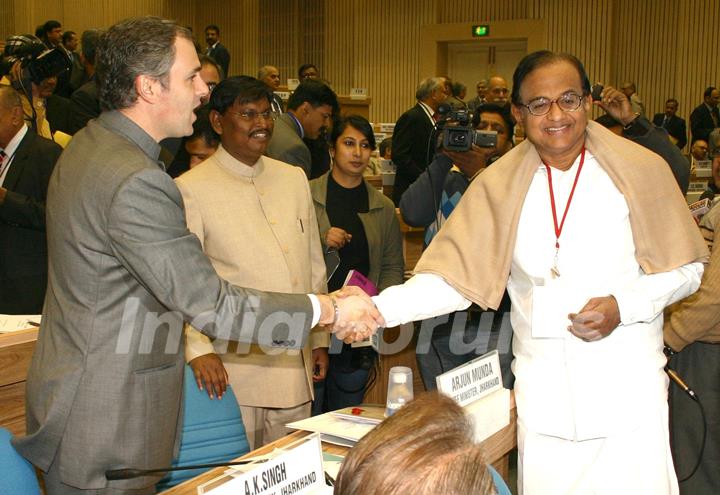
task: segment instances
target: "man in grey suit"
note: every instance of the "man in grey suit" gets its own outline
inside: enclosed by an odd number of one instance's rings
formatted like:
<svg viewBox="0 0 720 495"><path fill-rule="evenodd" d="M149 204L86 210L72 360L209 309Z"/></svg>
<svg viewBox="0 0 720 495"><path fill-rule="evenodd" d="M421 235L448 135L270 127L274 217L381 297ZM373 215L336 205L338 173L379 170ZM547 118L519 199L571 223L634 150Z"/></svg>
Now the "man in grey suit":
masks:
<svg viewBox="0 0 720 495"><path fill-rule="evenodd" d="M302 138L318 139L328 127L332 116L337 113L339 107L337 97L330 87L318 80L308 79L301 83L290 97L287 106L287 112L283 114L277 119L271 140L266 152L267 156L302 168L310 178L312 164L311 153Z"/></svg>
<svg viewBox="0 0 720 495"><path fill-rule="evenodd" d="M183 375L182 321L188 321L207 335L272 347L302 348L312 325L332 325L345 340L368 336L383 319L358 296L342 297L268 293L239 288L220 279L203 253L198 238L187 230L181 194L158 160L161 139L186 135L192 131L193 111L208 88L198 75L200 66L190 33L172 22L152 17L125 20L110 28L101 39L97 56L99 98L104 112L76 135L59 160L50 182L47 204L49 280L41 329L27 379L27 436L14 440L15 448L43 472L47 494L153 494L157 476L144 476L129 480L107 481L106 470L125 468L149 469L170 465L178 429Z"/></svg>

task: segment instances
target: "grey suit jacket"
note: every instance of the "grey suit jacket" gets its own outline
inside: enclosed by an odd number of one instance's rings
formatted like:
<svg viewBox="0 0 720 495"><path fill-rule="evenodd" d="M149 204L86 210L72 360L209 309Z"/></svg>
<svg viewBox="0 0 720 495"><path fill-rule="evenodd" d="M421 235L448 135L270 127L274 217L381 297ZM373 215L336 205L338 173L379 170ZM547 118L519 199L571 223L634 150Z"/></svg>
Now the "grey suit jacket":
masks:
<svg viewBox="0 0 720 495"><path fill-rule="evenodd" d="M19 452L44 471L57 461L63 482L84 489L147 487L158 480L154 476L107 483L104 471L123 467L146 468L166 466L171 462L181 408L183 369L183 320L192 322L208 335L246 342L302 348L311 327L312 304L306 295L270 294L236 287L219 278L201 249L199 240L186 228L182 199L177 187L156 161L161 147L149 135L118 111L104 113L76 135L62 155L51 178L47 202L49 280L42 325L27 380L27 435L14 441ZM292 336L286 325L273 326L292 316L305 322ZM197 316L201 314L216 325L202 325Z"/></svg>
<svg viewBox="0 0 720 495"><path fill-rule="evenodd" d="M265 154L270 157L302 168L305 172L306 176L310 177L312 163L310 151L302 140L298 127L293 117L288 113L284 113L275 121L273 133L272 137Z"/></svg>

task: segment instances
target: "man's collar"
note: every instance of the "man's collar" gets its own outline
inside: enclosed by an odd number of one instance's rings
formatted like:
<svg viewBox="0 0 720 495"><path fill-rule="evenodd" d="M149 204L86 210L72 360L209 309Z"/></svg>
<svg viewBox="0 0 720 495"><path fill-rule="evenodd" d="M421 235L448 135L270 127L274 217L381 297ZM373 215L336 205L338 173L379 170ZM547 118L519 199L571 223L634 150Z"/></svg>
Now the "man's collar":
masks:
<svg viewBox="0 0 720 495"><path fill-rule="evenodd" d="M298 130L298 133L301 139L305 138L304 137L304 129L302 125L295 115L293 111L289 111L285 113L290 116L294 122Z"/></svg>
<svg viewBox="0 0 720 495"><path fill-rule="evenodd" d="M5 154L9 157L13 155L17 149L20 143L24 138L29 128L24 122L22 126L10 140L7 145L3 150Z"/></svg>
<svg viewBox="0 0 720 495"><path fill-rule="evenodd" d="M158 142L152 137L141 127L120 111L116 110L102 112L98 119L99 123L105 127L123 136L135 144L150 158L157 162L161 148Z"/></svg>

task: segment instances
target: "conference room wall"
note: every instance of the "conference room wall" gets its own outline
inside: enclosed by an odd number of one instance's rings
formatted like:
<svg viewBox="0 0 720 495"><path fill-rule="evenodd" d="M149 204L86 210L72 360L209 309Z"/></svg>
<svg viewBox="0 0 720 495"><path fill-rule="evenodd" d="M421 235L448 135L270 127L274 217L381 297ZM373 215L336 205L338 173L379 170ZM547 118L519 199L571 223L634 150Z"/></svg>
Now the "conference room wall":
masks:
<svg viewBox="0 0 720 495"><path fill-rule="evenodd" d="M201 40L203 26L212 22L220 25L224 42L232 54L231 73L255 74L260 64L275 63L281 70L283 79L294 76L299 63L314 62L339 93L347 94L352 87L365 87L372 98L370 117L374 122L392 122L413 103L414 88L420 79L431 74L422 73L420 45L422 26L441 23L466 23L466 28L475 23L490 23L497 21L536 19L545 23L545 44L548 49L568 51L577 55L584 61L592 79L617 86L626 79L635 81L649 113L661 111L665 98L675 96L680 102L680 114L686 117L701 100L706 85L716 85L720 67L720 3L715 0L545 0L325 0L106 0L99 2L72 0L0 0L0 36L31 31L44 20L56 17L66 27L78 31L92 27L105 27L124 17L145 14L167 16L193 27ZM469 86L471 97L474 81L464 81Z"/></svg>

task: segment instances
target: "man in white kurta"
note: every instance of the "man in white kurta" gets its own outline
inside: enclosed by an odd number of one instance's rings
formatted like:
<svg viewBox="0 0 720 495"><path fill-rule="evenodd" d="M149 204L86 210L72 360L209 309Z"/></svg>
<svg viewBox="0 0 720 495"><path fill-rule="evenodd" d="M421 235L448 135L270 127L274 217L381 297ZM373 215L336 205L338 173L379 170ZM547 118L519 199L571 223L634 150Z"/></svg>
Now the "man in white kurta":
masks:
<svg viewBox="0 0 720 495"><path fill-rule="evenodd" d="M572 97L559 106L556 99L570 90L583 94L575 66L549 56L550 63L530 70L552 69L543 75L532 98L554 99L534 130L528 116L518 112L538 153L525 144L524 152L535 164L518 217L507 285L512 304L515 393L518 408L519 488L523 494L677 494L677 482L669 449L667 406L667 378L663 371L662 312L665 306L696 291L703 271L702 263L689 263L661 273L645 274L637 260L629 203L591 151L585 149L584 116L570 112L587 112L582 103L568 111ZM469 307L468 288L448 283L435 263L426 273L417 274L404 285L388 289L374 299L389 326L459 310ZM588 315L593 297L615 308L620 323L598 333L574 314ZM552 174L552 189L558 217L562 217L577 178L577 183L559 239L555 232L549 189L548 173ZM574 155L552 153L568 141L565 129L577 129L582 125ZM567 77L557 77L557 87L545 84L564 69ZM555 167L567 156L571 157L564 167ZM547 157L558 159L546 168ZM606 133L593 125L593 132ZM590 316L608 316L601 311ZM455 245L472 248L456 240ZM484 256L480 246L476 256ZM480 187L467 191L479 193Z"/></svg>
<svg viewBox="0 0 720 495"><path fill-rule="evenodd" d="M301 169L261 155L272 129L271 115L257 115L269 111L269 101L263 92L270 93L262 82L229 79L215 89L211 98L211 121L222 142L215 155L176 179L185 204L188 228L197 235L218 274L235 283L268 291L293 293L326 292L325 267L309 185ZM187 331L186 357L197 375L207 371L208 362L217 362L212 353L220 357L240 406L250 446L254 449L286 434L285 423L309 417L313 375L317 355L325 355L329 340L326 332L314 332L301 352L262 348L258 346L240 346L221 340L212 341L192 328ZM207 357L203 368L198 371L196 358ZM232 104L227 106L229 92Z"/></svg>

